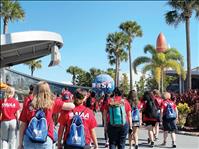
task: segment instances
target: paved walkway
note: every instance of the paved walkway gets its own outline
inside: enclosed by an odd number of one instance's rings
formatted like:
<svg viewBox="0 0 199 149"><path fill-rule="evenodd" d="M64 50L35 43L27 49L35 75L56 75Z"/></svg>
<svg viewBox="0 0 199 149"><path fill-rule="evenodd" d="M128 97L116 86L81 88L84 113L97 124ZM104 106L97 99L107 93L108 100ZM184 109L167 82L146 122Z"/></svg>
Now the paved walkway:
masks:
<svg viewBox="0 0 199 149"><path fill-rule="evenodd" d="M177 134L177 148L180 149L199 149L199 136L195 136L187 135ZM101 115L102 114L98 113L96 115L97 122L98 120L99 127L96 128L96 132L98 140L99 145L99 149L105 149L104 144L105 143L104 136L104 130L102 126L101 119ZM147 143L148 134L146 129L144 128L146 127L141 127L139 133L139 149L149 149L151 148ZM164 149L171 148L171 140L170 135L168 138L167 145L163 147L163 146L159 145L162 143L163 137L162 131L160 131L159 140L155 142L155 144L154 149ZM129 149L128 139L127 141L126 139L126 148L124 149ZM18 140L17 141L18 143Z"/></svg>
<svg viewBox="0 0 199 149"><path fill-rule="evenodd" d="M177 146L178 149L199 149L199 138L198 136L194 136L186 135L176 134L177 138L176 142ZM98 126L96 130L99 146L100 149L105 149L104 145L105 141L104 142L104 137L103 132L104 134L103 127L100 127L101 125L101 114L97 112L96 117L99 124L99 127ZM139 133L139 149L149 149L151 148L147 143L148 134L146 129L143 127L141 127ZM171 144L172 144L170 135L169 134L167 144L168 145L164 146L159 145L162 143L163 137L163 133L164 132L160 131L159 138L159 140L155 142L155 144L154 149L164 149L171 148ZM127 141L126 139L126 148L124 149L129 149L128 139Z"/></svg>

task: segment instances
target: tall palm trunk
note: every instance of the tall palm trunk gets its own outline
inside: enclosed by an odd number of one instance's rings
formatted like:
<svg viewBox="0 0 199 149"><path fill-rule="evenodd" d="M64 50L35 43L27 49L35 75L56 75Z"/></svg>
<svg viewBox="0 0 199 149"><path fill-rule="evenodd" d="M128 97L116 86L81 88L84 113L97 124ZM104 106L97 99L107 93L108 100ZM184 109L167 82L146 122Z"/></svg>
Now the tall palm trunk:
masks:
<svg viewBox="0 0 199 149"><path fill-rule="evenodd" d="M186 17L186 27L185 25L186 29L186 38L187 52L187 90L191 89L192 87L191 82L192 84L191 79L191 58L190 43L190 18L188 17Z"/></svg>
<svg viewBox="0 0 199 149"><path fill-rule="evenodd" d="M118 87L119 85L119 58L117 54L116 59L116 63L115 76L115 86Z"/></svg>
<svg viewBox="0 0 199 149"><path fill-rule="evenodd" d="M131 91L133 89L132 80L133 82L132 77L132 67L131 63L132 65L131 58L131 39L128 44L128 51L129 59L129 63L130 77L130 89Z"/></svg>
<svg viewBox="0 0 199 149"><path fill-rule="evenodd" d="M75 84L75 73L73 73L72 80L74 86Z"/></svg>
<svg viewBox="0 0 199 149"><path fill-rule="evenodd" d="M31 67L31 76L33 76L34 71L34 67L32 65Z"/></svg>
<svg viewBox="0 0 199 149"><path fill-rule="evenodd" d="M162 68L161 73L161 93L165 92L164 91L164 68Z"/></svg>
<svg viewBox="0 0 199 149"><path fill-rule="evenodd" d="M3 22L4 20L3 33L4 34L8 33L8 19L6 18L4 18Z"/></svg>

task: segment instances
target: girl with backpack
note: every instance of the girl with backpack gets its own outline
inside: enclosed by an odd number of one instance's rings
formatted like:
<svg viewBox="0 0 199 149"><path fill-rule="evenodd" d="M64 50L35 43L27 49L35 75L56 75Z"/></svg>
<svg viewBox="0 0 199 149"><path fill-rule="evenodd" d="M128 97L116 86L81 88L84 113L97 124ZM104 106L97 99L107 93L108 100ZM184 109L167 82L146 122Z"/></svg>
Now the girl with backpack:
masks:
<svg viewBox="0 0 199 149"><path fill-rule="evenodd" d="M0 101L0 115L2 115L1 128L1 144L0 148L5 149L10 149L8 148L15 149L16 147L16 141L17 135L16 137L17 125L17 121L19 117L19 112L20 106L18 100L17 101L14 97L13 99L15 93L15 89L12 87L8 86L5 90L5 95L3 99L1 100Z"/></svg>
<svg viewBox="0 0 199 149"><path fill-rule="evenodd" d="M75 108L60 118L59 121L60 125L65 126L66 126L65 132L63 140L64 148L67 149L90 149L91 140L93 141L94 145L94 149L98 149L98 144L95 129L97 126L97 122L94 115L93 111L85 106L83 104L87 97L87 92L79 89L75 91L74 96L74 100ZM62 136L59 136L58 141L58 149L62 149Z"/></svg>
<svg viewBox="0 0 199 149"><path fill-rule="evenodd" d="M54 124L53 120L52 115L59 112L63 109L64 110L70 110L74 108L75 107L73 103L64 103L60 100L55 100L55 96L53 95L51 91L48 83L44 81L40 81L34 86L32 98L28 98L27 105L22 108L24 108L20 116L20 122L21 120L19 135L19 144L18 149L36 149L40 148L45 149L50 149L53 147L54 135ZM38 124L43 127L42 129L38 128L33 130L32 129L31 127L36 126L34 125ZM42 141L41 142L41 138L46 140Z"/></svg>
<svg viewBox="0 0 199 149"><path fill-rule="evenodd" d="M132 110L132 130L129 130L129 149L133 148L132 147L132 145L135 146L135 149L138 149L138 134L140 123L140 107L138 105L138 101L137 94L135 90L131 90L128 95L127 99L129 102L131 106ZM133 142L134 140L134 144Z"/></svg>
<svg viewBox="0 0 199 149"><path fill-rule="evenodd" d="M113 92L113 94L108 100L105 107L104 112L104 124L105 129L108 133L109 141L109 149L115 149L116 147L119 149L125 149L125 143L127 134L129 129L133 130L132 129L132 122L131 111L131 107L128 101L122 97L122 92L117 88L115 88Z"/></svg>
<svg viewBox="0 0 199 149"><path fill-rule="evenodd" d="M153 92L153 98L158 109L158 116L157 121L155 125L154 132L154 136L155 140L158 140L159 133L159 129L160 117L160 113L163 100L159 91L160 90L154 89Z"/></svg>
<svg viewBox="0 0 199 149"><path fill-rule="evenodd" d="M147 91L146 91L143 96L143 99L145 102L143 106L143 120L147 127L148 131L148 143L150 143L152 148L154 145L154 135L153 131L155 127L156 121L157 123L158 110L154 101L152 97L151 92Z"/></svg>
<svg viewBox="0 0 199 149"><path fill-rule="evenodd" d="M171 133L172 145L173 148L176 148L176 136L175 131L177 130L176 121L178 118L178 112L176 104L171 100L171 94L167 92L165 92L164 95L164 99L161 109L161 114L160 119L163 124L164 132L164 139L162 145L165 146L167 142L168 132L170 132Z"/></svg>

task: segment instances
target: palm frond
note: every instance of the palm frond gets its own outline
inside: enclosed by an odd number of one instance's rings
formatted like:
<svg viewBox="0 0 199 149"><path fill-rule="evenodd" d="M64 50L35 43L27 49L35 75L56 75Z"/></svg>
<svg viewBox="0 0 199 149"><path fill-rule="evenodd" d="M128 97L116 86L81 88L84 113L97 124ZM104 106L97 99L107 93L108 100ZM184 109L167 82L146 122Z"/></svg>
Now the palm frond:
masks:
<svg viewBox="0 0 199 149"><path fill-rule="evenodd" d="M149 71L153 71L155 68L156 67L152 64L146 64L142 69L142 73L144 74Z"/></svg>
<svg viewBox="0 0 199 149"><path fill-rule="evenodd" d="M144 53L147 53L148 52L152 54L153 56L156 52L156 51L154 47L155 46L153 46L149 44L145 46L144 49Z"/></svg>
<svg viewBox="0 0 199 149"><path fill-rule="evenodd" d="M137 66L145 63L149 63L152 62L152 59L148 57L144 56L143 56L136 58L133 62L132 66L134 70L134 71L137 75Z"/></svg>
<svg viewBox="0 0 199 149"><path fill-rule="evenodd" d="M165 56L167 60L172 59L170 60L175 60L179 61L182 66L184 66L183 56L180 54L178 50L174 48L172 48L168 49L165 53Z"/></svg>
<svg viewBox="0 0 199 149"><path fill-rule="evenodd" d="M174 25L174 27L177 27L181 20L182 20L180 14L175 10L171 11L170 11L165 14L165 20L168 25Z"/></svg>
<svg viewBox="0 0 199 149"><path fill-rule="evenodd" d="M175 70L178 75L181 75L181 65L177 62L174 60L168 60L170 61L166 61L165 66L167 68L171 68Z"/></svg>

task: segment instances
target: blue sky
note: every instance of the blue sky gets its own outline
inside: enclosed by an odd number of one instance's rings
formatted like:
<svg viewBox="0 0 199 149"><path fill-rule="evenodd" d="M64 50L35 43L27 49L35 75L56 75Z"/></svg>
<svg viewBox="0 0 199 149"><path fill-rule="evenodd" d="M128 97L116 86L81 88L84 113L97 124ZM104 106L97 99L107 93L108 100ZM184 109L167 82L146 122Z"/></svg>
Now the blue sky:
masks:
<svg viewBox="0 0 199 149"><path fill-rule="evenodd" d="M66 73L66 69L71 65L80 67L87 71L93 67L105 70L111 66L108 64L107 55L105 51L106 43L106 38L109 33L119 31L118 26L123 22L130 20L135 20L141 27L143 31L143 37L134 39L132 46L132 59L144 55L143 48L148 44L156 45L156 40L159 33L163 32L167 40L167 42L170 46L178 49L184 57L186 63L186 47L185 28L185 24L182 23L176 28L169 26L165 23L164 14L171 9L167 6L165 1L161 2L150 1L146 2L142 1L128 1L124 2L116 1L117 2L109 1L96 1L92 2L86 1L77 1L73 2L59 1L51 1L47 2L35 1L21 1L20 3L26 14L24 21L20 21L9 24L9 32L15 32L36 30L52 31L61 34L64 40L64 45L61 51L62 60L59 66L52 67L48 67L50 60L50 56L47 56L42 59L43 68L35 71L34 76L59 82L67 82L71 80L71 75ZM191 20L190 28L191 32L191 54L192 68L199 66L199 21L193 16ZM27 66L21 64L13 67L16 70L30 74L30 71ZM122 63L121 68L121 72L129 72L128 63Z"/></svg>

